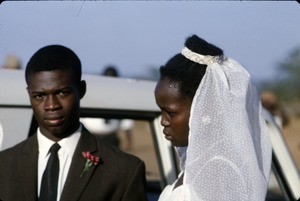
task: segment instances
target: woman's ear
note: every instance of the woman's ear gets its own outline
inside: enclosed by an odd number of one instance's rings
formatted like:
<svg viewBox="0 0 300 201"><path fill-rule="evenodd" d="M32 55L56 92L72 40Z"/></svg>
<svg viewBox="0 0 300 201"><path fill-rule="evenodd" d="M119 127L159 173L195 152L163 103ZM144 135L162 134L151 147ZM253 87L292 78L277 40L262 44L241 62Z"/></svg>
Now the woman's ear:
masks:
<svg viewBox="0 0 300 201"><path fill-rule="evenodd" d="M83 98L86 92L86 83L83 79L80 83L80 99Z"/></svg>

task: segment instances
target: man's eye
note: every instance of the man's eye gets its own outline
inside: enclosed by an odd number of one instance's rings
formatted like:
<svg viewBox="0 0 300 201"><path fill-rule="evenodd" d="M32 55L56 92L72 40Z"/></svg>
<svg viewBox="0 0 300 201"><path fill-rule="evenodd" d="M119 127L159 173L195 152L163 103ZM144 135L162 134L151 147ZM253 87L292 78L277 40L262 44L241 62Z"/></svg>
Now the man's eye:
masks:
<svg viewBox="0 0 300 201"><path fill-rule="evenodd" d="M59 94L60 95L64 96L69 94L71 92L67 91L60 91Z"/></svg>
<svg viewBox="0 0 300 201"><path fill-rule="evenodd" d="M37 94L39 95L35 95L34 98L39 100L43 99L45 95L41 94Z"/></svg>

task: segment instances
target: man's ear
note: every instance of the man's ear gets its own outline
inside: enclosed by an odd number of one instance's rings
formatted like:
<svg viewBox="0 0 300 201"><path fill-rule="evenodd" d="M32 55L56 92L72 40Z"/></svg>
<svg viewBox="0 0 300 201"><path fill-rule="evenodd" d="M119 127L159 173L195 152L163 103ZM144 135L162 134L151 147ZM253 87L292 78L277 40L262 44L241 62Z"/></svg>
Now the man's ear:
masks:
<svg viewBox="0 0 300 201"><path fill-rule="evenodd" d="M83 79L80 83L80 99L83 98L86 92L86 83Z"/></svg>

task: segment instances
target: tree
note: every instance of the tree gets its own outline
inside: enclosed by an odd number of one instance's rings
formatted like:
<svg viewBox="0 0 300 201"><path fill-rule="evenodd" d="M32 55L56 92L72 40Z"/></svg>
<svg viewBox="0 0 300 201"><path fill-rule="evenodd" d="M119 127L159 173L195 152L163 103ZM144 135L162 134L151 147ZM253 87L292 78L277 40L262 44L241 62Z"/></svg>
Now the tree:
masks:
<svg viewBox="0 0 300 201"><path fill-rule="evenodd" d="M300 47L298 47L291 51L289 55L283 61L278 64L278 79L275 80L262 82L260 85L260 89L261 91L266 90L272 90L279 98L280 99L286 102L296 102L300 101Z"/></svg>
<svg viewBox="0 0 300 201"><path fill-rule="evenodd" d="M299 100L300 98L300 47L299 47L295 49L291 51L291 52L285 60L285 61L281 62L278 67L281 78L279 80L279 86L277 86L277 87L280 92L284 97L283 98L291 100Z"/></svg>

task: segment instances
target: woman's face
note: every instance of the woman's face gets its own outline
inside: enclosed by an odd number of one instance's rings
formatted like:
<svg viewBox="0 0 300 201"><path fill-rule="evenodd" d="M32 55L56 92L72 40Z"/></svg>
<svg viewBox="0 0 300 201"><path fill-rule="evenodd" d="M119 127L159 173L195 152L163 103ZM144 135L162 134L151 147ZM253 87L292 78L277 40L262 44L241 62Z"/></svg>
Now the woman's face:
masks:
<svg viewBox="0 0 300 201"><path fill-rule="evenodd" d="M190 111L192 100L191 100L185 96L181 95L178 86L177 82L171 82L169 79L159 80L155 89L155 96L156 102L160 109L161 109L162 113L161 125L164 127L163 132L167 140L170 140L173 145L180 147L189 145L188 144L189 125L188 127Z"/></svg>

